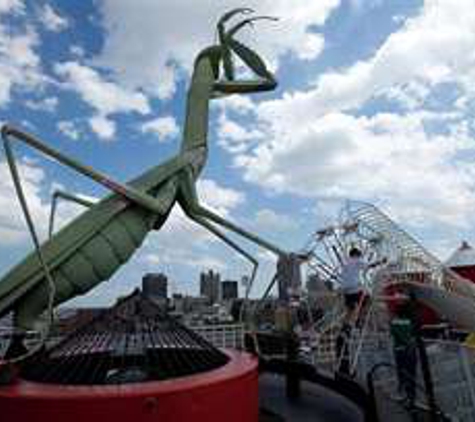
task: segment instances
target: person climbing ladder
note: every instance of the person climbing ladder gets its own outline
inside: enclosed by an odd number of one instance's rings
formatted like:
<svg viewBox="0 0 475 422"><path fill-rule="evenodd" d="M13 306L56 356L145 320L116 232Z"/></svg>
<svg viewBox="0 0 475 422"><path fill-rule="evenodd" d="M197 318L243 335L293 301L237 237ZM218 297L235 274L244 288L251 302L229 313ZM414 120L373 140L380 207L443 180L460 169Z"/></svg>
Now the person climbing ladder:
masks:
<svg viewBox="0 0 475 422"><path fill-rule="evenodd" d="M352 328L358 321L366 299L361 281L364 273L370 269L388 262L386 258L370 263L366 263L363 258L363 254L359 248L352 246L349 251L347 259L342 263L340 273L338 278L344 299L345 311L341 330L336 340L337 370L342 373L349 374L350 370L349 365L350 361L349 342L352 332Z"/></svg>

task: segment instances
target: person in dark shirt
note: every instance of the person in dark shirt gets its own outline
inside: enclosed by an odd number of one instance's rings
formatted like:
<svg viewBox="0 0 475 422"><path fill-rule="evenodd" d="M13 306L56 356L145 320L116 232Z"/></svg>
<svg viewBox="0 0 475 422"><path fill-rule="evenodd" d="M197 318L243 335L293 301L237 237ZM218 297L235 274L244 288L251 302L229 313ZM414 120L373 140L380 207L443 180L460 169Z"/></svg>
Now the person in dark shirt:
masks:
<svg viewBox="0 0 475 422"><path fill-rule="evenodd" d="M402 297L395 310L395 315L392 319L390 325L390 330L393 343L394 359L395 357L397 374L398 378L399 392L404 395L408 405L413 408L416 392L417 351L417 347L415 331L411 306L409 298Z"/></svg>

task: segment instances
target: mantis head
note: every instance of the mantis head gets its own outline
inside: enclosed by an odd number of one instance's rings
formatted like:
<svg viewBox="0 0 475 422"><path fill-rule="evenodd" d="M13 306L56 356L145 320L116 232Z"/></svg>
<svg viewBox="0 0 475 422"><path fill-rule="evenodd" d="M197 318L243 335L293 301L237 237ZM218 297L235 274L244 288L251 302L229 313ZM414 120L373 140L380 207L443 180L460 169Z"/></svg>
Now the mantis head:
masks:
<svg viewBox="0 0 475 422"><path fill-rule="evenodd" d="M234 39L237 32L248 25L253 26L254 21L263 20L270 20L274 21L278 19L270 16L258 16L248 17L242 20L230 28L227 29L225 25L230 19L237 15L248 15L254 13L253 9L245 8L238 8L225 13L219 20L217 26L219 42L221 49L221 58L224 75L227 80L235 80L235 69L232 54L234 53L252 70L258 75L265 78L269 75L266 65L259 55L248 47Z"/></svg>

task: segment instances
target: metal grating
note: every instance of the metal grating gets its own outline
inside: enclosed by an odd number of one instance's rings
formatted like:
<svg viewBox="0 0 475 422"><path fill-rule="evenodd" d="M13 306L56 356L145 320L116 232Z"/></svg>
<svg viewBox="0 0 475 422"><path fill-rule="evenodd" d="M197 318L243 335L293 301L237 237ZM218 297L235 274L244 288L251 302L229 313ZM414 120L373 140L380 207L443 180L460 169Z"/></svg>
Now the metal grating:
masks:
<svg viewBox="0 0 475 422"><path fill-rule="evenodd" d="M90 323L72 333L57 345L27 361L21 369L21 377L35 382L77 385L97 385L118 384L156 380L165 380L199 373L218 368L228 362L228 357L199 335L188 329L161 311L153 302L146 298L140 292L136 292L112 308L100 314Z"/></svg>
<svg viewBox="0 0 475 422"><path fill-rule="evenodd" d="M374 205L355 201L349 201L346 208L347 218L356 224L358 234L361 238L378 240L376 249L380 249L379 253L389 258L392 263L392 269L389 265L387 270L400 275L400 281L423 282L448 291L456 293L469 298L475 299L475 289L472 283L468 283L459 275L447 267L438 259L428 251L414 238L405 231Z"/></svg>

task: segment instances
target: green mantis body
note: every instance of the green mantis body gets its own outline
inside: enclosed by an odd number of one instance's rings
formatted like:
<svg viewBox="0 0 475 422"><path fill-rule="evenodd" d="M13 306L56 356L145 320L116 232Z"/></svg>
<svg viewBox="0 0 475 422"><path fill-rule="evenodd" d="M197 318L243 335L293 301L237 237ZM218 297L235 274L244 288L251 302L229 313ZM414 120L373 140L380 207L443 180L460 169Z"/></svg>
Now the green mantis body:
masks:
<svg viewBox="0 0 475 422"><path fill-rule="evenodd" d="M10 126L3 126L2 131L6 152L15 180L15 172L10 144L11 140L19 140L103 185L112 191L110 195L93 205L86 211L40 246L0 280L0 317L14 310L15 325L20 328L32 328L37 319L48 307L49 290L54 283L54 305L59 304L87 292L103 281L109 279L120 266L127 262L151 230L159 230L166 220L175 204L179 203L190 218L212 232L253 263L255 272L258 263L246 252L221 232L217 226L222 226L241 235L279 255L283 253L279 248L243 230L200 205L196 193L195 184L206 162L207 154L208 111L211 98L233 93L249 93L274 89L277 84L259 56L247 47L233 39L233 35L244 25L259 18L246 19L227 32L224 27L225 22L238 13L249 13L248 9L237 9L224 15L218 25L220 44L203 49L196 58L187 101L186 116L181 149L177 156L161 164L126 184L121 184L98 172L69 158L29 135ZM247 81L235 80L231 52L238 55L247 66L259 77L255 80ZM224 70L224 79L220 79L221 66Z"/></svg>

